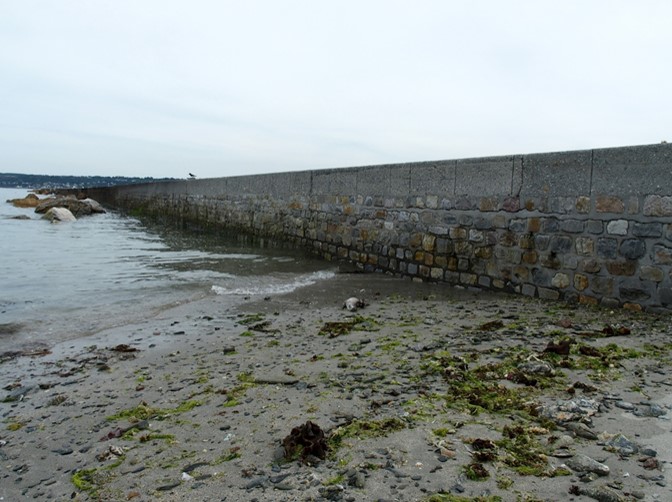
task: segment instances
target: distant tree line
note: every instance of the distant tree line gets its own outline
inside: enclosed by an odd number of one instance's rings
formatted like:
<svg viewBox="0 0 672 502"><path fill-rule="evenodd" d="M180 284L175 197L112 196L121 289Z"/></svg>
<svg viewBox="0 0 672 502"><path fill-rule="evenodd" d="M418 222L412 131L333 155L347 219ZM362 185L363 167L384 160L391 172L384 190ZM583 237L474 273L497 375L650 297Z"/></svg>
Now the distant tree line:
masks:
<svg viewBox="0 0 672 502"><path fill-rule="evenodd" d="M10 173L0 173L0 188L25 188L29 189L44 188L77 188L102 187L154 182L157 181L166 181L173 178L130 177L116 176L63 176Z"/></svg>

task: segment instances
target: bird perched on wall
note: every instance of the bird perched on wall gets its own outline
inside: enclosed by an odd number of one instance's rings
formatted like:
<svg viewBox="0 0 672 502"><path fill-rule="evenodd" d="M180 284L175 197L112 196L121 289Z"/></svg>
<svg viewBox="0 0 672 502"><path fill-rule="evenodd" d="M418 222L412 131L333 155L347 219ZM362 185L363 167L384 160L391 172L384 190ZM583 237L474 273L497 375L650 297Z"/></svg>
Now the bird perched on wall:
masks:
<svg viewBox="0 0 672 502"><path fill-rule="evenodd" d="M196 177L196 175L192 173L189 173L189 177L192 179L195 179Z"/></svg>

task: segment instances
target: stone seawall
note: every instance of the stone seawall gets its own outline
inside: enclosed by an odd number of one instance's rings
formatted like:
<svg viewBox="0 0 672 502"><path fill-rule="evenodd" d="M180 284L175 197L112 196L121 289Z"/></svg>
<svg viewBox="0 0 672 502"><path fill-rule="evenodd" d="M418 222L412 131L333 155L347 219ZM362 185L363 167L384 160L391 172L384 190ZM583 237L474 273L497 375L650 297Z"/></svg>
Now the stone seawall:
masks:
<svg viewBox="0 0 672 502"><path fill-rule="evenodd" d="M672 312L672 144L644 146L336 169L158 183L89 190L91 196L111 205L196 224L295 242L330 260L349 260L365 270L386 272L429 280L515 292L528 296Z"/></svg>

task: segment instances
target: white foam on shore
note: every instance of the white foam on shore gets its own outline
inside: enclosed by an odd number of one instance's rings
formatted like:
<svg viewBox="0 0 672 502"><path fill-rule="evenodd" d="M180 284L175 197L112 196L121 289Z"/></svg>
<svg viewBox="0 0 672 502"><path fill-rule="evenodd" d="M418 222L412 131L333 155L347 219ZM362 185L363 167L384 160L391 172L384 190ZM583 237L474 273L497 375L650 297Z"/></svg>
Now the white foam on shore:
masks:
<svg viewBox="0 0 672 502"><path fill-rule="evenodd" d="M256 281L265 283L258 286L242 287L231 289L215 285L210 289L217 295L241 295L248 296L278 294L290 293L300 288L312 285L320 281L331 279L336 276L336 271L318 271L307 275L298 276L293 280L289 282L273 282L278 280L269 276L259 277Z"/></svg>

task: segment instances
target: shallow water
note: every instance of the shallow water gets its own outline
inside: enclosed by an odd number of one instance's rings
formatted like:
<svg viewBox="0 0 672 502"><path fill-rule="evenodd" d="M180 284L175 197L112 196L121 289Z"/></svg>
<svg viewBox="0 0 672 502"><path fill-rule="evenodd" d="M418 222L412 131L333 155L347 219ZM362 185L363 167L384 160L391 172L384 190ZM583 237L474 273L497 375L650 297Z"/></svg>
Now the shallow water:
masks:
<svg viewBox="0 0 672 502"><path fill-rule="evenodd" d="M174 305L211 295L220 295L223 305L232 304L244 296L281 294L334 276L334 266L306 256L304 252L284 247L273 247L263 242L254 245L234 235L192 233L153 225L113 212L81 218L72 223L50 224L31 209L15 208L5 200L24 197L28 192L24 190L0 189L0 346L0 350L8 350L27 343L52 343L83 336L110 327L135 321ZM29 220L12 219L17 216L29 216Z"/></svg>

